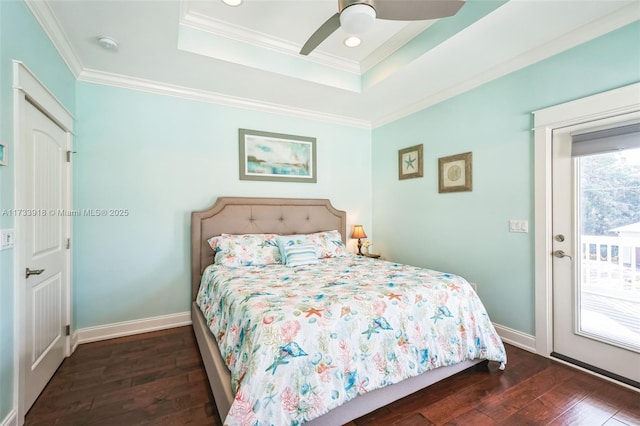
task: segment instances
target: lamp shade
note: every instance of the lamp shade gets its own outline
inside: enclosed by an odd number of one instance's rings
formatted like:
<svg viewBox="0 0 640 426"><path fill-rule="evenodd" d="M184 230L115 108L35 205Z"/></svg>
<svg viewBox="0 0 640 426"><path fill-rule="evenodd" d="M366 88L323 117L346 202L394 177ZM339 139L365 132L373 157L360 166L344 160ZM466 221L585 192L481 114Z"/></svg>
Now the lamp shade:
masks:
<svg viewBox="0 0 640 426"><path fill-rule="evenodd" d="M367 238L367 236L364 230L362 225L354 225L353 231L351 237L352 238L359 238L357 239L363 238Z"/></svg>

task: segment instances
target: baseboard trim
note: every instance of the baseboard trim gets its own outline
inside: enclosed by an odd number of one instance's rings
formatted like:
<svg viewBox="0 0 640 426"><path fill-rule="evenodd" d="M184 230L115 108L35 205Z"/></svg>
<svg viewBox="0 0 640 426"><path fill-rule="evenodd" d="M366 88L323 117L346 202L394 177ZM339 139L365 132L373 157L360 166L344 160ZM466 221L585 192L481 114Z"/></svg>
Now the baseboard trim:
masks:
<svg viewBox="0 0 640 426"><path fill-rule="evenodd" d="M535 336L524 333L499 324L494 323L493 325L497 332L504 342L510 344L519 348L533 353L537 353L536 349L536 340Z"/></svg>
<svg viewBox="0 0 640 426"><path fill-rule="evenodd" d="M99 326L83 328L77 330L78 344L93 342L154 331L189 325L191 325L191 314L188 310L187 312L172 314L110 324Z"/></svg>
<svg viewBox="0 0 640 426"><path fill-rule="evenodd" d="M72 333L71 338L71 354L73 354L77 348L77 347L79 344L79 339L78 330L76 330Z"/></svg>
<svg viewBox="0 0 640 426"><path fill-rule="evenodd" d="M18 426L17 413L15 409L12 409L5 418L0 425L1 426Z"/></svg>

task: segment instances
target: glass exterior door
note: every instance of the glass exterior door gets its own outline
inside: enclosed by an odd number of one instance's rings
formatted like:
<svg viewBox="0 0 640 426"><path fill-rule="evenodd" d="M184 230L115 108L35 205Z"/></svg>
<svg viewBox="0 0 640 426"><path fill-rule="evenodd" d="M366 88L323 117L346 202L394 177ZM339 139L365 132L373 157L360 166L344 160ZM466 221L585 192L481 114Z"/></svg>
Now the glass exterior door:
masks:
<svg viewBox="0 0 640 426"><path fill-rule="evenodd" d="M575 134L603 123L587 123L553 131L552 171L553 239L552 245L553 289L553 356L595 371L640 389L640 149L627 149L576 155Z"/></svg>

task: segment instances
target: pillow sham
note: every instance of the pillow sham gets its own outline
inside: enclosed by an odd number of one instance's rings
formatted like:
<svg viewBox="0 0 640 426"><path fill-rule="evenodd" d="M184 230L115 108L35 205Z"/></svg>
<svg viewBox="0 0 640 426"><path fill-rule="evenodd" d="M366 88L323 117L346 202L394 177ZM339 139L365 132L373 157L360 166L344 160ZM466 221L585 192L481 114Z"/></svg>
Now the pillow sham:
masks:
<svg viewBox="0 0 640 426"><path fill-rule="evenodd" d="M207 240L209 244L215 252L214 263L218 265L231 266L231 267L264 265L281 263L282 257L278 248L275 234L245 234L239 235L221 234L223 235L213 237Z"/></svg>
<svg viewBox="0 0 640 426"><path fill-rule="evenodd" d="M304 265L315 264L319 264L316 248L313 244L299 244L295 245L285 246L285 255L283 258L283 263L287 266L291 267Z"/></svg>
<svg viewBox="0 0 640 426"><path fill-rule="evenodd" d="M309 234L306 235L308 242L314 244L317 249L319 258L330 258L346 256L348 253L342 239L340 232L336 230L328 231Z"/></svg>

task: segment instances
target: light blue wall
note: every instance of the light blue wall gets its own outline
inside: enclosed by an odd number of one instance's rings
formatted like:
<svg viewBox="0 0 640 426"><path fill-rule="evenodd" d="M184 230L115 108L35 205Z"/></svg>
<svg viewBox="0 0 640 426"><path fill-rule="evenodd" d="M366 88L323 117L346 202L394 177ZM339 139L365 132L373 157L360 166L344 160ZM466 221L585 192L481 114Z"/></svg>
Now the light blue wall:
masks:
<svg viewBox="0 0 640 426"><path fill-rule="evenodd" d="M20 60L40 79L67 109L73 112L75 105L75 79L33 16L22 1L0 0L0 140L9 147L9 166L0 166L0 213L0 228L14 228L14 219L7 211L14 208L14 160L13 119L12 60ZM13 362L14 341L14 290L15 286L13 273L14 249L0 251L0 424L13 408L13 379L16 372Z"/></svg>
<svg viewBox="0 0 640 426"><path fill-rule="evenodd" d="M371 131L206 103L81 82L77 87L77 119L74 162L74 207L79 210L105 208L129 209L128 217L75 217L73 245L75 286L74 290L77 327L82 328L186 311L190 310L190 292L189 217L191 211L205 209L221 196L315 197L331 199L335 206L348 212L350 224L363 223L366 229L371 229ZM238 128L245 128L317 138L318 184L240 181L238 167Z"/></svg>
<svg viewBox="0 0 640 426"><path fill-rule="evenodd" d="M534 334L534 207L532 111L640 81L640 23L636 22L621 29L380 128L373 131L373 219L378 248L388 257L396 261L457 273L478 284L479 292L494 322L525 333ZM438 194L437 158L473 151L473 192ZM398 181L397 150L417 144L424 144L424 178ZM508 233L509 219L529 220L529 234Z"/></svg>
<svg viewBox="0 0 640 426"><path fill-rule="evenodd" d="M533 145L531 111L640 80L640 27L637 23L371 132L365 130L86 83L77 83L22 1L0 0L0 138L13 152L11 59L21 59L76 117L74 172L74 208L128 208L128 217L77 217L74 224L74 315L78 329L189 310L189 211L207 207L220 195L330 198L337 207L348 211L350 224L363 223L380 253L393 260L455 272L475 281L494 321L523 332L533 334ZM240 127L317 137L318 145L318 184L305 184L239 181L237 131ZM0 422L12 408L13 363L13 250L0 251ZM469 193L437 194L437 157L474 151L474 191ZM425 178L402 181L397 180L397 150L420 143L425 145ZM14 165L0 168L0 209L13 209ZM527 219L530 223L530 234L508 234L508 219ZM13 227L12 217L0 217L0 227Z"/></svg>

